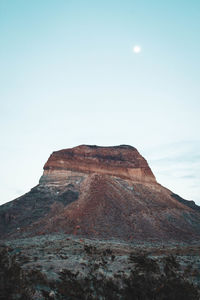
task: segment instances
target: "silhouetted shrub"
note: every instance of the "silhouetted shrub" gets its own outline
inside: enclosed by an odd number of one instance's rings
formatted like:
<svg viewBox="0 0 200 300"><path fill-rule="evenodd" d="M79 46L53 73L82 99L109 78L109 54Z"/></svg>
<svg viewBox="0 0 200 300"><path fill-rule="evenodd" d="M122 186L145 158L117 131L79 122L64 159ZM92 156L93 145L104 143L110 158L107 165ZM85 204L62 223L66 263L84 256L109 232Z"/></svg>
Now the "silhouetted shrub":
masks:
<svg viewBox="0 0 200 300"><path fill-rule="evenodd" d="M84 249L85 251L88 255L95 254L97 251L96 247L91 245L84 245Z"/></svg>
<svg viewBox="0 0 200 300"><path fill-rule="evenodd" d="M31 288L27 287L25 274L20 267L16 261L15 257L10 254L11 250L7 247L2 246L1 248L0 246L0 299L3 300L7 299L12 300L18 299L21 300L29 300L31 295Z"/></svg>
<svg viewBox="0 0 200 300"><path fill-rule="evenodd" d="M164 270L167 276L176 276L177 271L180 266L176 259L173 255L171 255L164 258L165 265L164 268Z"/></svg>
<svg viewBox="0 0 200 300"><path fill-rule="evenodd" d="M113 255L112 251L108 251L99 253L96 247L85 245L84 249L89 256L85 275L78 272L74 272L68 269L63 269L59 274L59 280L49 282L45 274L35 269L24 271L17 262L12 250L9 247L0 246L0 300L28 300L35 299L38 294L40 296L36 299L74 300L174 300L196 300L200 299L198 289L185 278L184 274L188 275L192 275L192 270L191 266L183 275L180 276L180 267L176 257L171 255L160 259L161 269L157 261L151 258L145 253L131 253L129 257L129 262L131 262L131 270L129 274L126 270L122 270L110 277L109 269L106 262L110 262Z"/></svg>
<svg viewBox="0 0 200 300"><path fill-rule="evenodd" d="M156 262L143 254L138 256L131 254L130 261L135 263L135 268L131 272L129 277L123 279L124 285L125 286L122 292L123 296L122 299L129 300L135 299L148 300L180 300L195 300L199 299L197 289L185 279L179 276L178 272L179 264L174 256L169 256L164 258L164 270L165 274L162 274Z"/></svg>
<svg viewBox="0 0 200 300"><path fill-rule="evenodd" d="M154 273L159 271L159 267L157 263L152 259L148 257L146 253L142 253L137 255L135 253L131 253L129 257L129 262L130 262L135 264L135 268L141 271L150 272L154 272Z"/></svg>

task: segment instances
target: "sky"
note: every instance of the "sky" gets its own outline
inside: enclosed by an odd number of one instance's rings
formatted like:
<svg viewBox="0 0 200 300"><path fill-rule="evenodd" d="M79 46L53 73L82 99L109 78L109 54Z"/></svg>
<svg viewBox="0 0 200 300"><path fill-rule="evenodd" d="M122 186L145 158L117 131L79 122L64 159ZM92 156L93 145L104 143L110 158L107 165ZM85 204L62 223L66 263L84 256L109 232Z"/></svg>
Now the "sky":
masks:
<svg viewBox="0 0 200 300"><path fill-rule="evenodd" d="M53 151L85 144L105 146L127 144L134 146L147 160L159 183L186 199L193 200L200 205L200 49L200 0L194 0L150 0L103 0L99 1L91 0L0 0L0 187L0 204L7 202L27 192L38 183L45 162ZM132 50L136 45L142 50L137 53Z"/></svg>

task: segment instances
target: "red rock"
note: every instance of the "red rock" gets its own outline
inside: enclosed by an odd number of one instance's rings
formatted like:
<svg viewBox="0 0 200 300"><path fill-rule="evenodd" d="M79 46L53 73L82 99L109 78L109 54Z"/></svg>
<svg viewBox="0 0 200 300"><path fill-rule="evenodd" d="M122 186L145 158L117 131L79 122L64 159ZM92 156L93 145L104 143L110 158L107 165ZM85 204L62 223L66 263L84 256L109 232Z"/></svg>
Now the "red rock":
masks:
<svg viewBox="0 0 200 300"><path fill-rule="evenodd" d="M130 146L124 145L112 147L102 147L82 145L74 148L61 150L53 153L48 160L44 167L44 174L43 179L48 181L48 177L59 176L63 176L65 171L70 171L84 173L96 173L109 175L127 179L145 182L156 182L155 178L145 159L140 155L136 148Z"/></svg>
<svg viewBox="0 0 200 300"><path fill-rule="evenodd" d="M114 238L128 240L194 240L200 238L200 208L193 202L187 201L158 184L151 170L146 161L134 147L124 145L113 147L102 147L82 145L74 148L53 152L44 167L44 172L40 180L40 184L23 196L11 202L0 207L0 230L1 238L18 237L22 235L26 236L58 232L63 232L84 237L92 237L109 239ZM20 233L16 228L21 227Z"/></svg>

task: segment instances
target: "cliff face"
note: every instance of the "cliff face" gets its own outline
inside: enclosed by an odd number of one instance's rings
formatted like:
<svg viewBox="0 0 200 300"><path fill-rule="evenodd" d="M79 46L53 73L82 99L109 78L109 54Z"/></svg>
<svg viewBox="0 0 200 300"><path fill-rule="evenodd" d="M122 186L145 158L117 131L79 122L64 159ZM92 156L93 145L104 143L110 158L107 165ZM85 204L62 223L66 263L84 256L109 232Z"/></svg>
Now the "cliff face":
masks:
<svg viewBox="0 0 200 300"><path fill-rule="evenodd" d="M44 172L38 185L25 195L0 207L0 232L1 238L18 237L58 232L83 236L109 239L114 238L128 240L183 240L200 238L200 216L199 207L192 202L187 201L158 184L146 161L134 147L124 145L113 147L102 147L82 145L74 148L53 152L44 167Z"/></svg>
<svg viewBox="0 0 200 300"><path fill-rule="evenodd" d="M155 184L156 180L153 174L146 161L139 153L135 148L130 146L124 145L112 147L102 147L82 145L71 149L66 149L59 151L53 153L48 160L44 167L44 173L41 181L46 182L59 179L64 179L68 171L90 174L92 173L96 173L113 176L136 181L145 182L151 182Z"/></svg>

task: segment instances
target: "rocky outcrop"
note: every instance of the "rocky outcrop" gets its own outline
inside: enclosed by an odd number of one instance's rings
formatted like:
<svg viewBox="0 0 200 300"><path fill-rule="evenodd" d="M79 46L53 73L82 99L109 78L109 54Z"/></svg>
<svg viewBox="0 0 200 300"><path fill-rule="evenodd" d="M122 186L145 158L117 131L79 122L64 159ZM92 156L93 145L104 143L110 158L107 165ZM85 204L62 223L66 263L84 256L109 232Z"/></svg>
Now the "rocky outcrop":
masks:
<svg viewBox="0 0 200 300"><path fill-rule="evenodd" d="M130 241L137 240L194 240L200 238L200 211L195 204L183 199L157 183L151 170L146 161L134 147L124 145L113 147L102 147L82 145L74 148L53 152L44 167L44 172L38 185L25 195L0 207L0 232L1 238L6 238L33 236L49 233L60 232L68 234L90 237L109 239L113 238Z"/></svg>
<svg viewBox="0 0 200 300"><path fill-rule="evenodd" d="M136 181L156 183L156 180L151 170L146 161L139 153L136 148L130 146L124 145L112 147L103 147L82 145L77 147L53 152L44 167L44 173L41 182L45 182L65 179L70 173L70 171L87 174L95 173L113 176Z"/></svg>

